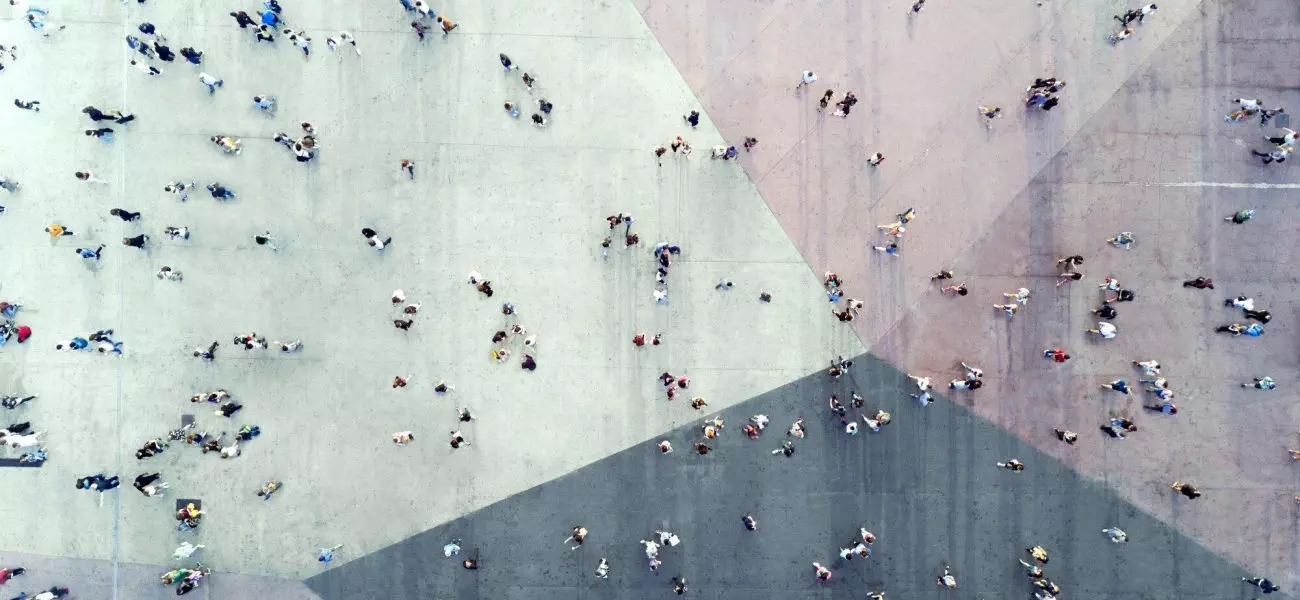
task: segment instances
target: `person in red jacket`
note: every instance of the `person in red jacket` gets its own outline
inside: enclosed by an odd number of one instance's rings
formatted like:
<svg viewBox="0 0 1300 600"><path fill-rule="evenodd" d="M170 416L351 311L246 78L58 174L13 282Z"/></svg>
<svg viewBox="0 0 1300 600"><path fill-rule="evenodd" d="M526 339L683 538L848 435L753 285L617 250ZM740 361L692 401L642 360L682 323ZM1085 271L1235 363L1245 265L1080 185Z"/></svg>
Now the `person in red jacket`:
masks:
<svg viewBox="0 0 1300 600"><path fill-rule="evenodd" d="M16 567L14 568L6 568L0 569L0 584L6 583L12 578L25 573L25 569L21 567Z"/></svg>

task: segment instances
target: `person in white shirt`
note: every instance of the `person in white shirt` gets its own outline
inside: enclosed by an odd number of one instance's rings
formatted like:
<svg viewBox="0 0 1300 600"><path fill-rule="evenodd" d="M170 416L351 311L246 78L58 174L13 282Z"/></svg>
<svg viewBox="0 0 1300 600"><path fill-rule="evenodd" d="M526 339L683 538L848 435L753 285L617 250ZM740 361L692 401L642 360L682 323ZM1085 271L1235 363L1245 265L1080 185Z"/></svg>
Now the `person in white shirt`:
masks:
<svg viewBox="0 0 1300 600"><path fill-rule="evenodd" d="M155 76L161 73L161 70L154 67L146 63L142 63L132 59L129 64L147 75Z"/></svg>
<svg viewBox="0 0 1300 600"><path fill-rule="evenodd" d="M817 81L817 77L815 73L806 70L801 75L800 83L796 86L796 90L805 86L811 85Z"/></svg>
<svg viewBox="0 0 1300 600"><path fill-rule="evenodd" d="M339 31L339 40L344 43L350 44L358 56L361 56L362 54L358 47L355 39L351 33L347 31Z"/></svg>
<svg viewBox="0 0 1300 600"><path fill-rule="evenodd" d="M1239 98L1232 100L1240 105L1240 110L1247 111L1258 111L1263 100L1257 99L1251 99Z"/></svg>
<svg viewBox="0 0 1300 600"><path fill-rule="evenodd" d="M1098 323L1096 328L1090 329L1086 329L1087 332L1096 334L1105 339L1112 339L1116 337L1117 329L1113 324L1104 321Z"/></svg>
<svg viewBox="0 0 1300 600"><path fill-rule="evenodd" d="M1283 128L1285 134L1279 137L1273 136L1264 136L1266 140L1275 145L1295 145L1300 136L1297 132L1288 128Z"/></svg>

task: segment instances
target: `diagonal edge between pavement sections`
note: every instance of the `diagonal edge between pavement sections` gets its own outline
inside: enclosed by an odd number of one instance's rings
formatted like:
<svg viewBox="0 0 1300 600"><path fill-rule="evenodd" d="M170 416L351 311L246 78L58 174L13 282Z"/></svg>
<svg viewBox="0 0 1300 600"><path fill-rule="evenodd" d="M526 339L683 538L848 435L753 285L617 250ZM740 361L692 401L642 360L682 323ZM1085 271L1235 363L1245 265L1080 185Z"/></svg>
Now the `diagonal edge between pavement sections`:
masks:
<svg viewBox="0 0 1300 600"><path fill-rule="evenodd" d="M1042 545L1051 553L1046 575L1074 597L1250 599L1253 589L1239 580L1252 574L1125 501L1101 483L1085 477L946 398L924 408L908 396L916 389L903 373L869 354L858 357L846 376L832 381L824 372L802 378L724 411L725 433L710 442L714 451L701 457L690 448L705 418L666 433L676 451L662 456L651 442L632 447L541 485L310 578L303 583L326 600L369 597L638 598L664 595L672 576L686 577L693 592L712 598L823 598L811 575L812 560L829 565L836 574L829 587L843 591L881 590L904 597L932 597L937 571L950 564L960 584L944 598L1029 597L1033 589L1018 562L1027 546ZM894 417L879 433L847 434L825 405L832 392L846 401L854 390L868 399L862 411L849 408L849 419L884 409ZM660 551L660 573L650 574L639 542L659 529L679 534L682 545ZM855 537L862 526L877 534L873 558L849 562L836 559L836 549ZM809 431L790 458L770 454L786 439L785 429L801 415ZM759 440L749 440L738 429L753 414L766 414L772 421ZM575 524L589 528L587 543L574 550L564 539ZM1129 533L1128 544L1112 544L1100 530L1115 525ZM463 540L463 555L445 559L441 547L454 537ZM995 467L995 462L1015 457L1029 466L1020 474ZM592 575L602 556L612 565L608 580ZM746 531L740 520L747 513L758 519L758 531ZM478 556L479 570L461 569L459 558Z"/></svg>

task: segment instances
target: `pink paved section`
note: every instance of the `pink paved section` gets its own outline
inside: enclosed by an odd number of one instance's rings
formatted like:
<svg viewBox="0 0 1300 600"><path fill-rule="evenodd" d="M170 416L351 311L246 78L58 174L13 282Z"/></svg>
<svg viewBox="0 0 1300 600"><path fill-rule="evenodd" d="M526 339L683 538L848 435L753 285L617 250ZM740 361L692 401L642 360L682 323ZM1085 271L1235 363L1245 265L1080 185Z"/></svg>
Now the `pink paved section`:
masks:
<svg viewBox="0 0 1300 600"><path fill-rule="evenodd" d="M1294 303L1300 284L1286 266L1296 258L1297 175L1286 167L1262 169L1247 151L1262 144L1258 124L1223 124L1229 100L1246 94L1300 110L1300 93L1283 87L1300 65L1300 15L1284 0L1164 2L1133 38L1114 48L1102 40L1116 23L1093 3L931 2L920 15L907 16L908 3L656 0L636 4L715 122L727 138L758 137L760 145L742 161L812 269L836 271L868 306L854 326L873 352L901 367L943 379L955 376L957 360L976 360L989 374L987 388L956 400L1082 471L1111 485L1130 501L1239 562L1297 590L1300 480L1284 449L1300 445ZM1099 384L1116 377L1138 378L1128 361L1154 357L1164 362L1184 413L1169 419L1139 408L1152 397L1103 393ZM1099 279L1113 275L1139 291L1138 302L1119 306L1119 339L1102 344L1086 337ZM1242 317L1221 305L1224 296L1249 293L1276 315L1264 338L1228 339L1211 328ZM1029 80L1052 73L1069 81L1062 105L1050 113L1024 114L1017 102ZM909 205L919 209L899 259L874 254L875 228ZM817 113L815 99L826 88L856 92L861 101L846 120ZM1055 289L1054 258L1065 252L1085 254L1087 281ZM973 293L963 299L941 298L925 277L940 267L956 269ZM1010 323L991 309L1000 292L1024 286L1035 291L1029 307ZM1101 438L1096 428L1111 411L1135 415L1142 430L1123 442ZM1167 484L1180 476L1206 489L1206 496L1190 504L1171 495ZM1129 253L1109 247L1102 241L1120 229L1137 232L1142 241ZM1001 105L1007 115L986 131L975 114L976 103ZM1283 383L1276 393L1240 389L1236 382L1267 374ZM1044 346L1066 344L1076 358L1060 367L1040 358ZM1180 287L1183 277L1211 274L1220 289L1202 292ZM1080 444L1066 447L1050 435L1055 424L1081 431ZM1244 226L1227 225L1221 218L1248 206L1262 215ZM819 80L808 92L793 89L802 69L817 71ZM863 160L875 150L887 154L885 165L873 170ZM1274 185L1264 188L1221 186L1240 183Z"/></svg>

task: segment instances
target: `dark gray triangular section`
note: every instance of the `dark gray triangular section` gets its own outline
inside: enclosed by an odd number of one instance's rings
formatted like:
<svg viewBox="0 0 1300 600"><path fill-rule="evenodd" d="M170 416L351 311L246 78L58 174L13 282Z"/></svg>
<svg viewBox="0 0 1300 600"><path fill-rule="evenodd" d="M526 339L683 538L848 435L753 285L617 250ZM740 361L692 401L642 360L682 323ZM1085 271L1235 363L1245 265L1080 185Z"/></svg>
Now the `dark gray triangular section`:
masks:
<svg viewBox="0 0 1300 600"><path fill-rule="evenodd" d="M650 441L306 580L307 585L326 600L359 598L490 599L660 598L671 596L669 578L680 573L688 579L691 597L725 599L863 598L867 591L884 590L891 599L998 600L1032 598L1032 588L1017 560L1028 546L1040 543L1051 552L1046 574L1065 588L1064 598L1246 600L1254 597L1241 568L1128 504L1099 482L1089 480L963 408L944 400L923 408L908 396L915 389L902 373L883 362L865 355L838 381L822 373L790 383L725 411L727 430L705 457L690 449L704 417L667 435L677 451L665 457ZM895 416L882 432L848 436L826 407L831 392L845 399L854 388L868 399L866 410L884 408ZM639 540L665 528L681 535L682 545L662 551L659 575L649 573ZM853 538L862 525L878 535L873 559L848 562L837 559L837 547ZM770 454L785 438L785 429L802 414L810 432L790 459ZM451 538L463 538L466 553L478 550L482 568L470 572L441 552ZM738 430L755 413L767 414L773 421L760 440L750 440ZM583 548L572 551L563 541L575 524L585 525L591 532ZM934 576L949 563L960 581L957 590L937 589ZM832 565L834 579L825 587L813 581L812 561ZM1100 530L1117 525L1131 536L1126 545L1112 544ZM1029 465L1021 474L996 468L994 463L1014 456ZM594 570L603 555L614 567L608 581L595 578ZM740 520L747 512L757 517L758 531L747 531ZM1188 502L1171 492L1170 502ZM1092 429L1081 436L1104 435Z"/></svg>

